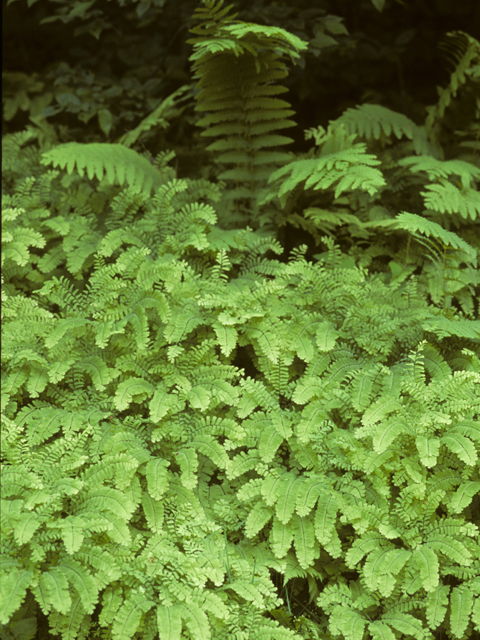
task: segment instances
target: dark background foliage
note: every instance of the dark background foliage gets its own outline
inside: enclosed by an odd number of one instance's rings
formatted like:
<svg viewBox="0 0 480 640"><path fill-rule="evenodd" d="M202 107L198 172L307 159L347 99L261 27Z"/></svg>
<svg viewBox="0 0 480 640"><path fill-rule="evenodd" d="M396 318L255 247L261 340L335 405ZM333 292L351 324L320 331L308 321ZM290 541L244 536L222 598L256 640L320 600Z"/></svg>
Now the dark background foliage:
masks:
<svg viewBox="0 0 480 640"><path fill-rule="evenodd" d="M133 127L178 87L192 83L189 59L193 46L187 43L192 14L199 1L143 0L93 0L87 3L74 0L15 0L9 3L3 0L3 103L2 134L23 130L34 108L56 126L63 125L61 136L66 140L111 142ZM240 20L281 27L309 42L310 47L284 81L290 92L286 95L296 112L297 127L288 132L295 141L288 150L305 152L311 145L303 139L303 129L326 124L348 108L366 102L375 102L405 114L419 124L426 118L425 106L437 102L437 87L447 83L453 65L442 42L447 31L462 30L476 38L480 38L480 2L474 0L386 0L383 11L379 12L370 0L300 0L294 2L259 0L255 3L239 0L233 4ZM206 145L195 126L194 101L192 96L167 130L145 135L142 140L152 155L167 147L177 151L179 175L195 177L204 161L202 150Z"/></svg>

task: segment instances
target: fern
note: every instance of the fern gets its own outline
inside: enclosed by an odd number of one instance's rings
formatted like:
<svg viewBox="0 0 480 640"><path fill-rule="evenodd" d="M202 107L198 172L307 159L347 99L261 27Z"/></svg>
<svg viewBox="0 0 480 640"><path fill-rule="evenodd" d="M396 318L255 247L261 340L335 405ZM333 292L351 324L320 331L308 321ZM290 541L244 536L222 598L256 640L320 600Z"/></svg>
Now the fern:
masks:
<svg viewBox="0 0 480 640"><path fill-rule="evenodd" d="M462 218L476 220L480 210L480 201L476 189L472 188L474 181L480 181L480 169L469 163L460 160L440 161L428 156L421 156L417 158L413 157L402 158L399 162L399 166L409 166L412 172L426 171L430 179L435 179L439 182L425 186L428 191L420 192L424 197L425 204L428 209L441 213L459 214ZM457 186L446 180L452 174L460 176L461 184L457 182Z"/></svg>
<svg viewBox="0 0 480 640"><path fill-rule="evenodd" d="M348 134L353 134L370 139L380 140L381 135L388 138L395 134L396 138L400 139L404 136L411 140L416 154L431 155L432 148L428 141L425 128L417 125L404 114L397 113L381 105L375 104L363 104L355 108L348 108L335 122L336 126L343 125Z"/></svg>
<svg viewBox="0 0 480 640"><path fill-rule="evenodd" d="M450 304L450 298L451 292L455 292L464 287L459 267L462 262L477 266L476 250L454 233L447 231L436 223L414 214L403 212L396 217L395 226L409 231L422 244L427 247L430 253L429 257L433 261L435 273L441 273L442 277L441 290L434 289L435 279L430 280L430 292L436 304L442 299L444 311ZM431 236L435 237L435 241L426 239ZM471 301L470 295L463 298ZM475 337L473 333L469 333L470 337ZM471 286L469 294L473 293ZM422 236L417 234L422 232Z"/></svg>
<svg viewBox="0 0 480 640"><path fill-rule="evenodd" d="M154 111L141 121L135 128L119 138L116 142L127 147L131 147L138 139L142 134L148 131L153 127L159 125L163 128L168 128L168 116L170 112L174 111L173 107L178 105L179 101L186 97L181 98L182 94L187 92L191 88L187 85L184 85L175 91L159 104Z"/></svg>
<svg viewBox="0 0 480 640"><path fill-rule="evenodd" d="M206 8L197 9L194 18L201 23L189 31L199 36L186 41L195 47L190 59L193 63L194 78L199 78L196 111L210 113L196 124L206 128L201 135L222 138L208 146L206 150L223 152L214 158L215 163L234 164L235 168L221 172L217 178L235 182L235 187L228 190L227 200L248 199L252 207L275 166L287 160L291 156L271 149L294 141L290 138L278 135L275 131L296 125L287 117L294 113L289 107L288 102L271 97L287 91L287 89L271 83L287 75L286 65L282 58L288 54L292 60L300 56L298 52L307 49L306 43L282 29L237 21L227 15L229 8L222 10L223 0L217 3L213 1L206 2Z"/></svg>
<svg viewBox="0 0 480 640"><path fill-rule="evenodd" d="M374 156L365 153L366 146L361 143L354 144L355 135L347 136L341 125L337 128L331 129L318 141L323 145L319 156L311 159L297 160L288 164L274 172L268 181L274 183L287 174L291 173L290 178L284 181L276 189L283 205L286 203L285 194L292 191L300 183L305 181L305 188L326 189L338 181L335 190L335 198L347 190L362 188L372 194L381 186L385 184L382 174L374 166L381 163ZM265 203L270 197L260 202Z"/></svg>
<svg viewBox="0 0 480 640"><path fill-rule="evenodd" d="M413 240L391 256L391 274L372 274L326 235L320 238L326 249L314 262L306 260L304 244L285 263L267 256L283 252L279 242L246 229L221 229L213 204L221 202L221 186L173 177L147 194L148 179L127 171L127 164L138 165L138 154L114 157L137 190L114 191L102 183L96 192L84 177L47 174L37 158L37 173L21 182L15 172L35 155L21 147L28 136L6 140L20 158L8 164L9 191L3 194L2 452L1 623L10 634L22 619L45 613L52 633L67 638L228 638L246 636L277 639L430 637L434 632L467 637L479 632L478 521L480 368L472 273L477 261L477 241L461 230L457 233L424 216L406 213L368 221L360 205L355 210L356 231L408 233ZM294 198L297 186L344 189L349 198L380 198L389 174L374 156L342 124L311 132L320 148L262 177L266 198ZM277 29L233 22L217 2L206 2L197 50L203 76L216 80L199 101L213 114L212 127L227 137L216 73L237 51L239 68L251 74L250 90L274 75L277 52L295 54L297 39ZM479 175L467 162L434 160L423 153L403 164L425 172L432 181L459 175L464 189L472 188ZM409 123L383 111L381 130L407 136ZM92 176L103 177L106 160L82 159ZM275 129L280 121L262 96L258 108ZM434 266L423 268L416 241L429 249ZM450 303L455 294L465 302L468 318ZM420 267L418 277L401 265L412 257ZM305 619L293 620L291 603L301 604ZM78 149L70 146L69 162L73 170ZM247 123L244 113L235 113L235 126ZM259 198L261 179L248 194ZM269 133L258 131L259 149ZM302 607L307 591L311 607Z"/></svg>
<svg viewBox="0 0 480 640"><path fill-rule="evenodd" d="M67 169L68 174L72 173L75 167L81 176L85 170L90 180L94 177L101 181L106 179L109 184L118 184L122 185L126 183L134 190L149 195L152 189L157 190L163 182L159 173L145 158L127 147L120 144L93 143L87 144L80 144L73 141L56 147L44 153L41 163L46 165L51 164Z"/></svg>

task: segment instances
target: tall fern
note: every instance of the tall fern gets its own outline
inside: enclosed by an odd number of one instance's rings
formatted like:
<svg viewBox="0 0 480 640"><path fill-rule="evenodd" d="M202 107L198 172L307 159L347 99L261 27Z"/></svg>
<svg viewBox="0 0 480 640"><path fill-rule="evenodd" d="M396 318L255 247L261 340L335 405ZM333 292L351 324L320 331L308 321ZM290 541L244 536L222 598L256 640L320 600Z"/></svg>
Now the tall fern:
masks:
<svg viewBox="0 0 480 640"><path fill-rule="evenodd" d="M224 0L207 0L204 8L198 8L193 17L200 23L189 31L198 36L187 41L195 47L190 59L193 64L194 77L199 79L196 110L201 113L208 112L196 125L206 128L201 136L220 138L208 146L207 150L219 152L213 161L234 167L218 174L218 178L234 183L225 196L229 200L247 199L250 207L256 206L257 198L274 168L291 158L290 154L278 152L278 147L291 143L293 139L277 134L278 130L295 126L295 122L287 118L294 114L288 102L273 97L288 90L274 82L288 75L283 56L288 55L293 60L299 56L298 52L307 49L307 44L295 36L280 28L241 22L228 15L229 8L221 9Z"/></svg>

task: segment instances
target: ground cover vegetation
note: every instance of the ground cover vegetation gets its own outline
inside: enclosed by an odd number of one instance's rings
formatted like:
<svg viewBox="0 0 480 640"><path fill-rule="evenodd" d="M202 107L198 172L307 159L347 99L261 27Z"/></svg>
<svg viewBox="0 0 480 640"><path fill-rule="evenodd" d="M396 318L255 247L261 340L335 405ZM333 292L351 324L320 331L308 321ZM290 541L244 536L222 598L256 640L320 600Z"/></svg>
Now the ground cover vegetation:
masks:
<svg viewBox="0 0 480 640"><path fill-rule="evenodd" d="M4 14L38 43L42 29L62 55L54 63L18 44L3 73L2 166L2 487L0 561L0 634L7 639L171 640L180 639L467 640L480 633L480 339L478 258L480 246L480 43L470 28L480 16L468 2L448 11L442 2L417 3L383 0L225 5L221 0L174 3L164 0L89 2L8 1ZM413 66L426 72L433 84L409 80ZM438 18L440 33L424 26L432 16ZM301 125L303 141L285 135ZM12 52L17 30L10 28Z"/></svg>

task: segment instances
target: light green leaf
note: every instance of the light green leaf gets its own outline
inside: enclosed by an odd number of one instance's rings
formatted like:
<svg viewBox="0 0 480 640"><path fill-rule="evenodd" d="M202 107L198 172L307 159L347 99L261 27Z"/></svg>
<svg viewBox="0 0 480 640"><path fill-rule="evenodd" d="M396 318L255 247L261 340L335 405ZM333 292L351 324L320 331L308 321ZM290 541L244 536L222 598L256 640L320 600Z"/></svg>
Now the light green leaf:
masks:
<svg viewBox="0 0 480 640"><path fill-rule="evenodd" d="M155 458L149 461L146 466L146 475L148 490L153 499L160 500L168 489L168 470L169 462L161 458Z"/></svg>
<svg viewBox="0 0 480 640"><path fill-rule="evenodd" d="M15 525L14 532L14 537L17 544L22 545L30 541L36 531L43 522L35 512L25 512L20 514Z"/></svg>
<svg viewBox="0 0 480 640"><path fill-rule="evenodd" d="M191 447L184 447L175 453L176 460L180 467L182 472L181 479L182 485L188 488L193 489L197 484L198 480L196 474L198 466L198 459L197 452Z"/></svg>
<svg viewBox="0 0 480 640"><path fill-rule="evenodd" d="M135 400L140 401L152 394L155 388L151 383L141 378L135 377L131 377L119 384L117 388L114 400L114 404L119 411L122 411L128 408L134 396L141 396Z"/></svg>
<svg viewBox="0 0 480 640"><path fill-rule="evenodd" d="M439 585L439 564L437 555L432 548L425 545L423 545L413 551L413 557L415 564L420 570L420 576L424 587L427 592L433 591Z"/></svg>
<svg viewBox="0 0 480 640"><path fill-rule="evenodd" d="M476 463L478 456L474 445L470 439L457 433L446 433L440 440L467 465L472 466Z"/></svg>
<svg viewBox="0 0 480 640"><path fill-rule="evenodd" d="M381 616L381 620L403 634L410 635L414 638L423 638L425 634L422 622L417 618L411 615L404 613L400 613L389 613Z"/></svg>
<svg viewBox="0 0 480 640"><path fill-rule="evenodd" d="M273 508L267 506L261 501L257 501L253 506L248 515L245 526L245 534L248 538L252 538L257 535L260 530L267 524L274 514Z"/></svg>
<svg viewBox="0 0 480 640"><path fill-rule="evenodd" d="M163 387L159 387L155 392L152 399L149 404L150 414L151 421L158 422L170 411L168 410L178 404L179 404L178 394L174 392L169 392Z"/></svg>
<svg viewBox="0 0 480 640"><path fill-rule="evenodd" d="M12 615L16 612L25 598L26 592L32 581L33 575L31 571L21 570L6 574L4 573L0 574L0 623L7 624Z"/></svg>
<svg viewBox="0 0 480 640"><path fill-rule="evenodd" d="M274 516L272 528L270 534L270 539L273 552L277 558L282 558L286 555L292 544L294 532L290 524L285 525L275 516Z"/></svg>
<svg viewBox="0 0 480 640"><path fill-rule="evenodd" d="M330 351L334 348L336 341L339 336L338 333L330 322L323 322L318 325L316 333L316 343L319 349L325 352Z"/></svg>
<svg viewBox="0 0 480 640"><path fill-rule="evenodd" d="M163 503L159 500L154 500L150 494L146 491L142 491L142 505L148 525L153 533L161 533L163 528L163 518L164 512Z"/></svg>
<svg viewBox="0 0 480 640"><path fill-rule="evenodd" d="M210 640L211 637L210 626L206 613L196 604L191 601L187 604L181 604L182 610L182 617L188 629L193 640Z"/></svg>
<svg viewBox="0 0 480 640"><path fill-rule="evenodd" d="M112 628L112 640L131 640L137 630L143 614L149 611L155 604L142 593L137 592L130 595L125 601L117 613Z"/></svg>
<svg viewBox="0 0 480 640"><path fill-rule="evenodd" d="M69 612L72 603L69 588L68 582L63 572L53 568L47 572L42 573L39 580L39 586L42 592L46 592L47 596L47 602L56 610L65 615Z"/></svg>
<svg viewBox="0 0 480 640"><path fill-rule="evenodd" d="M452 513L461 513L461 511L470 505L474 496L480 494L480 481L469 481L461 484L450 500L449 509Z"/></svg>
<svg viewBox="0 0 480 640"><path fill-rule="evenodd" d="M80 549L83 543L84 537L85 522L81 517L75 516L68 516L67 518L63 519L61 523L62 537L68 554L71 555Z"/></svg>
<svg viewBox="0 0 480 640"><path fill-rule="evenodd" d="M199 384L197 384L190 389L187 394L187 400L189 401L193 408L198 409L205 411L208 407L210 403L211 397L210 391L203 386Z"/></svg>
<svg viewBox="0 0 480 640"><path fill-rule="evenodd" d="M282 477L279 488L276 509L276 514L278 518L282 523L286 524L290 521L295 510L295 507L297 495L302 483L302 478L292 473L289 473Z"/></svg>
<svg viewBox="0 0 480 640"><path fill-rule="evenodd" d="M98 589L95 580L84 566L72 558L63 558L58 565L58 568L75 588L79 594L83 607L88 614L92 614L98 599Z"/></svg>
<svg viewBox="0 0 480 640"><path fill-rule="evenodd" d="M182 616L184 610L181 604L176 604L171 606L163 606L161 605L157 607L157 623L160 640L180 640L182 628Z"/></svg>
<svg viewBox="0 0 480 640"><path fill-rule="evenodd" d="M456 638L462 638L469 622L473 604L473 591L465 585L461 585L453 588L450 597L450 625L451 631Z"/></svg>
<svg viewBox="0 0 480 640"><path fill-rule="evenodd" d="M319 546L315 539L314 525L311 518L302 518L295 514L291 523L294 533L294 545L299 564L304 569L312 567L316 554L318 558Z"/></svg>
<svg viewBox="0 0 480 640"><path fill-rule="evenodd" d="M369 630L372 635L372 640L396 640L396 637L390 627L383 623L377 620L369 624L368 627Z"/></svg>
<svg viewBox="0 0 480 640"><path fill-rule="evenodd" d="M436 465L438 456L439 454L441 441L437 438L427 438L423 436L417 436L415 441L420 457L421 462L427 467L430 468Z"/></svg>
<svg viewBox="0 0 480 640"><path fill-rule="evenodd" d="M284 440L283 436L279 434L274 425L271 424L261 432L258 444L258 450L263 461L268 463L273 460L278 449Z"/></svg>
<svg viewBox="0 0 480 640"><path fill-rule="evenodd" d="M193 447L205 456L211 459L218 468L222 469L226 469L230 461L229 457L226 452L224 447L220 444L214 436L207 434L200 435L197 435L190 444Z"/></svg>
<svg viewBox="0 0 480 640"><path fill-rule="evenodd" d="M304 478L297 494L296 505L296 511L299 516L303 517L309 514L315 505L318 498L327 488L327 484L322 476L314 476L307 479Z"/></svg>
<svg viewBox="0 0 480 640"><path fill-rule="evenodd" d="M212 325L220 345L221 350L224 355L228 357L235 347L237 342L238 336L237 330L233 327L224 325L217 321L215 321Z"/></svg>
<svg viewBox="0 0 480 640"><path fill-rule="evenodd" d="M448 596L450 589L450 585L438 585L436 589L428 593L426 597L427 605L425 610L428 623L430 628L436 628L442 623L445 617L449 600Z"/></svg>
<svg viewBox="0 0 480 640"><path fill-rule="evenodd" d="M335 526L336 516L339 506L337 499L332 494L322 493L318 500L315 516L315 534L320 544L324 545L331 539Z"/></svg>

